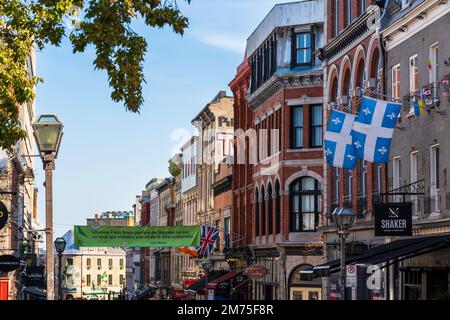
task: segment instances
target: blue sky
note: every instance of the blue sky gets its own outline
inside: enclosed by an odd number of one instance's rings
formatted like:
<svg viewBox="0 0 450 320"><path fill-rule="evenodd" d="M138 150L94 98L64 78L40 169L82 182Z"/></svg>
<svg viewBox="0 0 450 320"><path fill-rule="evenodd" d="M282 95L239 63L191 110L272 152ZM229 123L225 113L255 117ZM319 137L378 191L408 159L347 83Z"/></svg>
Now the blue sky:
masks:
<svg viewBox="0 0 450 320"><path fill-rule="evenodd" d="M135 30L146 36L149 46L144 68L147 81L143 91L145 100L140 115L124 111L123 105L112 102L106 76L103 71L94 71L92 63L94 57L92 48L84 54L73 55L67 41L59 48L49 48L37 53L37 72L45 81L37 87L36 114L55 113L64 124L64 135L54 174L54 213L55 235L60 236L75 224L85 224L85 219L103 211L120 210L130 210L135 198L151 178L168 176L168 161L174 149L183 142L182 138L192 133L191 119L221 90L229 92L228 83L233 79L238 65L242 62L246 39L275 4L290 1L260 0L193 0L189 6L178 0L181 10L190 20L190 28L186 30L184 37L176 36L168 29L153 30L137 24ZM41 163L37 162L36 169L39 192L39 215L41 222L45 223L45 190L42 186L44 176Z"/></svg>

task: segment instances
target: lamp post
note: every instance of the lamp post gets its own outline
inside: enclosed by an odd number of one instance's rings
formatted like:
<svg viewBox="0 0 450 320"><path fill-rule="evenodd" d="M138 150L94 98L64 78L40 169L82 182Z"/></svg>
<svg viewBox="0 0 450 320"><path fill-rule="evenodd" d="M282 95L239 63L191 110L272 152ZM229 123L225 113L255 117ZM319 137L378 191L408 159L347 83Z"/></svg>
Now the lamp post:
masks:
<svg viewBox="0 0 450 320"><path fill-rule="evenodd" d="M47 294L47 300L54 300L54 272L53 249L53 211L52 188L52 172L55 167L55 160L57 157L63 132L62 133L63 126L62 124L55 115L41 115L36 122L33 123L34 136L38 147L39 153L42 159L45 172L46 216L46 260Z"/></svg>
<svg viewBox="0 0 450 320"><path fill-rule="evenodd" d="M202 266L205 272L205 288L206 300L209 300L208 287L208 276L209 272L213 269L213 263L208 257L207 259L203 261Z"/></svg>
<svg viewBox="0 0 450 320"><path fill-rule="evenodd" d="M64 238L60 237L59 237L54 241L55 248L58 254L58 298L59 300L63 300L62 287L62 254L64 251L66 246L66 242Z"/></svg>
<svg viewBox="0 0 450 320"><path fill-rule="evenodd" d="M350 232L349 231L353 224L356 216L352 210L348 208L341 208L336 210L333 214L334 220L337 226L340 240L340 272L341 270L340 282L341 300L345 300L345 284L346 280L345 249L345 242L346 238Z"/></svg>

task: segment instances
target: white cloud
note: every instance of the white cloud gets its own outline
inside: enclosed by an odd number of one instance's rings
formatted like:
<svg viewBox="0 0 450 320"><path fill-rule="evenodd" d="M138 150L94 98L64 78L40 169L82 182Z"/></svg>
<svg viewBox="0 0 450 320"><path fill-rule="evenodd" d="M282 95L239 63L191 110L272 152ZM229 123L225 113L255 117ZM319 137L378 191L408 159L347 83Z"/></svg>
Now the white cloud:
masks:
<svg viewBox="0 0 450 320"><path fill-rule="evenodd" d="M207 45L235 52L235 53L244 54L246 45L246 40L244 36L240 36L228 34L222 34L207 32L192 32L192 35L199 41Z"/></svg>

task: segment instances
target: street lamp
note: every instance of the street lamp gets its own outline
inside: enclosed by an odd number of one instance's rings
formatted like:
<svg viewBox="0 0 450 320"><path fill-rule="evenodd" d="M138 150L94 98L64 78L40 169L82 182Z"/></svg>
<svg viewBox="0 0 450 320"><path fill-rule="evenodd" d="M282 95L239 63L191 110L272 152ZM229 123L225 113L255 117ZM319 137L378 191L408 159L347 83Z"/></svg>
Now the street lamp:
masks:
<svg viewBox="0 0 450 320"><path fill-rule="evenodd" d="M205 272L205 288L206 300L209 300L208 287L208 276L209 272L213 269L213 263L208 257L207 259L203 261L202 266Z"/></svg>
<svg viewBox="0 0 450 320"><path fill-rule="evenodd" d="M55 248L58 254L58 296L59 300L63 300L62 287L62 253L64 252L66 245L66 241L63 237L59 237L54 241Z"/></svg>
<svg viewBox="0 0 450 320"><path fill-rule="evenodd" d="M46 250L47 296L47 300L54 300L54 277L53 244L53 212L52 189L52 172L55 167L55 160L58 154L61 140L63 134L62 130L63 126L62 124L55 115L41 115L36 122L32 125L36 142L38 147L39 153L42 159L45 172L46 214Z"/></svg>
<svg viewBox="0 0 450 320"><path fill-rule="evenodd" d="M348 208L339 208L341 209L336 209L333 213L334 220L337 226L340 240L340 267L341 275L340 280L341 300L345 300L345 279L346 275L345 264L345 240L349 233L349 231L353 224L356 216L352 210Z"/></svg>

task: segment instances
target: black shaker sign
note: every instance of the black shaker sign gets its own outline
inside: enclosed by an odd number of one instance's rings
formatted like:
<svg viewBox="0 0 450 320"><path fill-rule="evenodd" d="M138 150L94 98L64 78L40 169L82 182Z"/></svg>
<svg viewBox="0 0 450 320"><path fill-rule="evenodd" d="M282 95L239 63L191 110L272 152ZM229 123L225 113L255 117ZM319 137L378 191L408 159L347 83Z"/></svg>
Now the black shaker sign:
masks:
<svg viewBox="0 0 450 320"><path fill-rule="evenodd" d="M376 203L375 206L375 236L412 236L412 203Z"/></svg>
<svg viewBox="0 0 450 320"><path fill-rule="evenodd" d="M6 207L4 203L0 201L0 230L4 228L8 220L8 212Z"/></svg>
<svg viewBox="0 0 450 320"><path fill-rule="evenodd" d="M20 261L17 257L9 255L4 255L0 256L0 271L4 272L8 272L16 270L20 265Z"/></svg>

